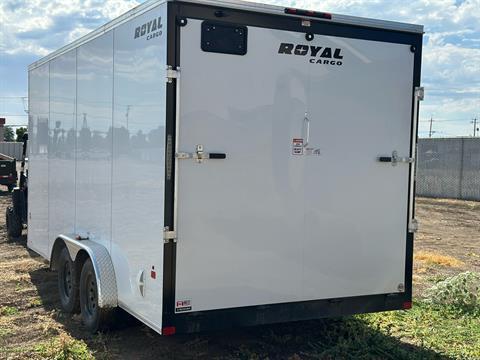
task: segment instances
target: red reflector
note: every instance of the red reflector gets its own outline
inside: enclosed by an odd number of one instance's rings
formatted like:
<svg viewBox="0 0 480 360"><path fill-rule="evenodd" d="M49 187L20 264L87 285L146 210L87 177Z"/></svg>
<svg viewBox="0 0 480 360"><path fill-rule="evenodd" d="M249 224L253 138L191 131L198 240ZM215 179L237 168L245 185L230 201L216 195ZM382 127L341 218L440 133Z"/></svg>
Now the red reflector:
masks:
<svg viewBox="0 0 480 360"><path fill-rule="evenodd" d="M412 302L410 301L406 301L408 302L404 302L402 305L403 309L411 309L412 307Z"/></svg>
<svg viewBox="0 0 480 360"><path fill-rule="evenodd" d="M156 279L156 272L153 270L151 270L151 278Z"/></svg>
<svg viewBox="0 0 480 360"><path fill-rule="evenodd" d="M176 328L173 326L169 327L166 327L162 329L162 335L169 336L174 335L176 332Z"/></svg>
<svg viewBox="0 0 480 360"><path fill-rule="evenodd" d="M328 13L314 11L310 10L306 10L293 8L285 8L284 11L287 14L292 14L296 15L313 17L327 19L332 19L332 14Z"/></svg>

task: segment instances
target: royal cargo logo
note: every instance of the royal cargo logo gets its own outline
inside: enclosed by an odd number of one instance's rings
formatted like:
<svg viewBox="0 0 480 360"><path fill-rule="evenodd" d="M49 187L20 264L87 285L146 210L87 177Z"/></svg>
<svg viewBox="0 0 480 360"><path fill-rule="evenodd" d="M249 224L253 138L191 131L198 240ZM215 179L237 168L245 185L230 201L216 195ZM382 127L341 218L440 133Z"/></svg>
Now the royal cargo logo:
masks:
<svg viewBox="0 0 480 360"><path fill-rule="evenodd" d="M140 38L146 35L146 39L147 41L160 36L162 35L162 28L161 17L158 17L145 23L142 25L135 28L134 40L135 39Z"/></svg>
<svg viewBox="0 0 480 360"><path fill-rule="evenodd" d="M277 54L295 55L300 56L310 57L309 62L313 64L322 64L329 65L340 66L344 63L340 60L343 60L342 49L338 48L325 47L299 44L285 43L281 43Z"/></svg>

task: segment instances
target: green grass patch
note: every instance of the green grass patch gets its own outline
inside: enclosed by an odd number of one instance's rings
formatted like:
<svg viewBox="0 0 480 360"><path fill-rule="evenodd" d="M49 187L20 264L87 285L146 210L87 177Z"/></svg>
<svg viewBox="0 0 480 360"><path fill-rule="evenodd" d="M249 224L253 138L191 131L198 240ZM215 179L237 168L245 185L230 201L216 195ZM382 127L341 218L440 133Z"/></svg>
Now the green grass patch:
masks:
<svg viewBox="0 0 480 360"><path fill-rule="evenodd" d="M10 316L17 315L19 312L18 308L11 306L5 306L0 308L0 315L5 316Z"/></svg>
<svg viewBox="0 0 480 360"><path fill-rule="evenodd" d="M405 344L410 344L414 346L410 349L415 356L410 358L437 358L441 355L462 359L480 358L480 318L474 313L460 313L458 309L447 306L437 306L423 302L417 302L411 310L405 311L397 311L373 314L360 315L357 318L365 322L370 329L376 330L380 334L399 339ZM398 351L402 348L392 349L391 354L399 355L392 358L409 358L402 355L403 351ZM421 349L427 351L423 355Z"/></svg>
<svg viewBox="0 0 480 360"><path fill-rule="evenodd" d="M38 297L39 298L34 298L29 302L28 306L31 307L37 307L42 306L43 302L42 304L42 299Z"/></svg>
<svg viewBox="0 0 480 360"><path fill-rule="evenodd" d="M84 341L74 339L66 335L61 335L54 338L48 342L37 345L34 350L35 352L40 358L56 360L90 360L95 358Z"/></svg>

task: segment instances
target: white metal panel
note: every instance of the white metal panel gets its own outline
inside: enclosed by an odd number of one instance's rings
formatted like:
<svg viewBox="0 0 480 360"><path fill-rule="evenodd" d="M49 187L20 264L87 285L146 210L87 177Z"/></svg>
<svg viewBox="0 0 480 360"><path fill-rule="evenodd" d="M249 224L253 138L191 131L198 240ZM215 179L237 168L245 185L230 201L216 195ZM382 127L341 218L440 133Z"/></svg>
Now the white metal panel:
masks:
<svg viewBox="0 0 480 360"><path fill-rule="evenodd" d="M308 71L301 58L293 56L282 58L277 56L279 39L295 42L302 41L304 34L256 28L249 28L248 53L244 56L237 56L203 52L200 48L200 21L189 19L187 25L181 28L181 73L180 110L177 147L181 151L194 152L196 144L203 144L206 152L226 152L226 160L207 160L200 165L191 159L178 161L178 192L176 290L176 301L189 301L193 311L300 300L302 292L303 223L304 215L303 182L304 158L291 156L293 138L301 137L303 120L307 99Z"/></svg>
<svg viewBox="0 0 480 360"><path fill-rule="evenodd" d="M109 32L83 45L77 49L77 107L76 126L77 132L76 165L76 232L91 239L110 249L111 229L111 169L112 139L111 134L112 124L113 68L113 33Z"/></svg>
<svg viewBox="0 0 480 360"><path fill-rule="evenodd" d="M320 150L320 155L307 156L305 180L305 204L304 299L342 297L397 292L399 284L404 284L405 264L409 164L399 164L395 166L377 161L378 156L390 156L395 149L400 157L408 157L410 153L410 139L413 91L413 68L414 54L408 45L324 36L317 35L309 45L342 49L342 65L310 64L308 58L303 59L309 70L310 86L307 111L310 122L310 146Z"/></svg>
<svg viewBox="0 0 480 360"><path fill-rule="evenodd" d="M75 219L75 168L76 120L76 49L50 61L50 107L49 138L50 150L48 155L49 189L48 203L49 207L49 233L48 237L49 245L49 254L56 238L61 234L74 233ZM29 195L37 191L34 186Z"/></svg>
<svg viewBox="0 0 480 360"><path fill-rule="evenodd" d="M30 71L29 76L29 131L30 135L29 146L29 187L35 191L30 191L28 202L29 217L28 246L43 256L49 259L48 248L48 164L48 132L49 110L49 63Z"/></svg>
<svg viewBox="0 0 480 360"><path fill-rule="evenodd" d="M165 130L166 74L166 4L147 12L123 24L114 30L114 101L112 191L112 255L117 282L119 301L121 305L141 318L148 319L149 325L158 330L161 330L162 312L163 269L164 179L165 158L164 154ZM145 24L149 24L150 33L135 37L135 30ZM142 271L144 275L142 288L143 294L140 290L139 278ZM152 277L151 270L157 275Z"/></svg>
<svg viewBox="0 0 480 360"><path fill-rule="evenodd" d="M408 164L378 163L378 155L390 156L394 149L402 156L409 156L412 99L413 59L409 46L316 35L310 46L322 47L316 57L278 53L280 43L306 44L304 34L248 27L248 52L244 57L202 52L200 48L200 21L189 20L181 35L181 81L178 151L194 153L196 144L203 144L205 152L226 152L227 160L208 160L200 165L191 159L178 161L178 185L176 301L183 305L186 300L192 311L295 301L397 292L404 280L407 221ZM292 154L292 139L301 137L306 145L309 131L309 143L302 156ZM329 47L331 57L339 48L334 65L319 56ZM310 125L308 132L305 112Z"/></svg>

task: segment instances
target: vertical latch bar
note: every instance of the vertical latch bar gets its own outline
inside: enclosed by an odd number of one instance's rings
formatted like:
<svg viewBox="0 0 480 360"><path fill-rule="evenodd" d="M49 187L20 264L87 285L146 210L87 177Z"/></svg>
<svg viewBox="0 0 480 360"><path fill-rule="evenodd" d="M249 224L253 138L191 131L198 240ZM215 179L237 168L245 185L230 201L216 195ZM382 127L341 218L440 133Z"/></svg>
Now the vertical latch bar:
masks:
<svg viewBox="0 0 480 360"><path fill-rule="evenodd" d="M414 217L413 205L415 198L415 172L416 168L415 164L416 154L416 148L417 144L416 140L417 136L418 120L419 106L419 102L424 100L424 87L415 87L414 94L413 125L412 133L411 150L411 155L410 182L409 204L408 215L408 232L415 233L418 229L418 225L417 221Z"/></svg>

